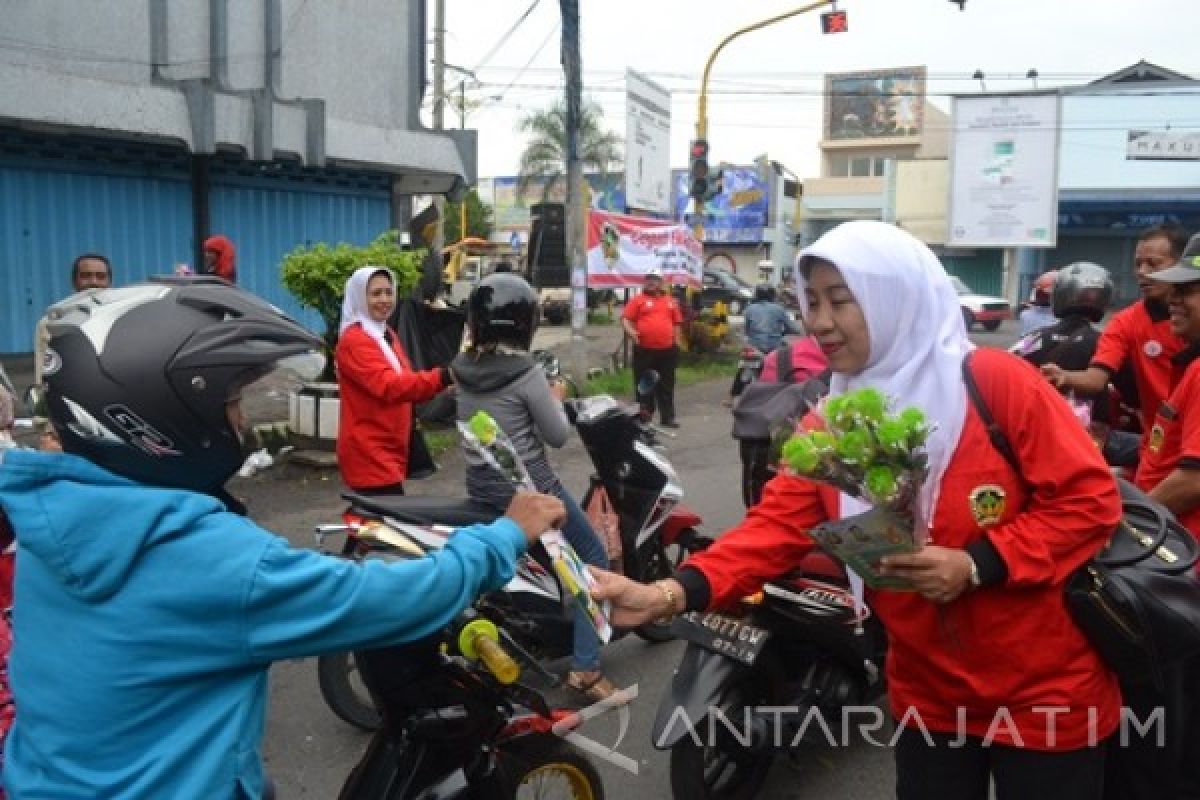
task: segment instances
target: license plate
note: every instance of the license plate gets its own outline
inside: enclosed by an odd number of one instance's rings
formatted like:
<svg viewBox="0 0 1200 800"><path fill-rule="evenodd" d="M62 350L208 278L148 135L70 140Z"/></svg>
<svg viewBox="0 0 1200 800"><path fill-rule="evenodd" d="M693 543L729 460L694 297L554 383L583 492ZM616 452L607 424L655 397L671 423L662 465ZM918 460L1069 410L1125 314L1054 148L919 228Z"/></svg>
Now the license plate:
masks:
<svg viewBox="0 0 1200 800"><path fill-rule="evenodd" d="M672 623L672 633L677 636L713 652L732 658L746 665L752 665L758 657L770 635L768 630L718 613L693 611L679 615Z"/></svg>
<svg viewBox="0 0 1200 800"><path fill-rule="evenodd" d="M738 365L739 369L753 368L756 369L763 364L760 360L754 359L756 360L739 360Z"/></svg>

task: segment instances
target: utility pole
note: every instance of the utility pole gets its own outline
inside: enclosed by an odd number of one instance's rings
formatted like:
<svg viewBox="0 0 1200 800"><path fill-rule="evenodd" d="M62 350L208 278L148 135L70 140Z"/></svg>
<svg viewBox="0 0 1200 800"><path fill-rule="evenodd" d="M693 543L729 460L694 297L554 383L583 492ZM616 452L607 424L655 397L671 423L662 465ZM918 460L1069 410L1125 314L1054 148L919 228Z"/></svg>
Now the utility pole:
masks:
<svg viewBox="0 0 1200 800"><path fill-rule="evenodd" d="M445 87L445 0L435 0L434 49L434 64L433 75L434 91L432 115L434 129L443 131L444 125ZM438 218L433 241L430 245L434 256L440 260L445 241L444 232L445 196L439 194L434 196L434 204L437 210Z"/></svg>
<svg viewBox="0 0 1200 800"><path fill-rule="evenodd" d="M572 304L571 315L571 349L572 370L577 381L585 380L587 367L585 349L587 271L584 252L586 218L584 202L582 163L580 159L578 138L580 125L582 72L580 42L579 0L560 0L562 20L561 61L564 72L566 96L566 149L567 189L565 205L567 263L570 279Z"/></svg>

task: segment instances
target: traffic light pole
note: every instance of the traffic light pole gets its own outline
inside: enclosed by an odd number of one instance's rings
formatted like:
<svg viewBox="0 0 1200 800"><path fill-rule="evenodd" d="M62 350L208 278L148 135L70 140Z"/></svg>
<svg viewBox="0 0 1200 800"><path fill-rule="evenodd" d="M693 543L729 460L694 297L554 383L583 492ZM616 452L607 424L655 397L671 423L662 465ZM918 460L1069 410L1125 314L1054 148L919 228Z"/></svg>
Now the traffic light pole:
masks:
<svg viewBox="0 0 1200 800"><path fill-rule="evenodd" d="M742 28L725 37L711 53L705 65L699 95L696 128L696 140L707 140L707 84L714 61L723 48L733 40L743 34L769 26L773 24L827 5L833 5L836 0L819 0L810 4ZM694 197L695 224L693 228L696 238L702 242L704 234L703 219L703 200Z"/></svg>

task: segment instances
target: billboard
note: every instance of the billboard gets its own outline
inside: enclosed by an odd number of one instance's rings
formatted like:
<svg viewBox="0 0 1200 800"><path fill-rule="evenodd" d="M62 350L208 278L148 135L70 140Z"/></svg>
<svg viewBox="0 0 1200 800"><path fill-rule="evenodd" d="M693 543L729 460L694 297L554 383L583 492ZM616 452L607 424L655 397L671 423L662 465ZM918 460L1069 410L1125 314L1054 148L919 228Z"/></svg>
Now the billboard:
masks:
<svg viewBox="0 0 1200 800"><path fill-rule="evenodd" d="M947 245L953 247L1051 247L1056 245L1058 213L1058 160L1060 101L1056 94L1006 96L967 96L954 98Z"/></svg>
<svg viewBox="0 0 1200 800"><path fill-rule="evenodd" d="M481 194L481 199L492 204L494 226L497 231L528 230L531 223L530 206L543 201L561 203L565 201L566 185L565 176L551 185L549 192L544 192L546 180L533 180L522 193L518 193L518 178L514 176L501 176L486 180L493 190L490 197ZM588 187L588 200L590 208L609 211L623 211L625 207L625 194L620 174L591 174L584 177ZM481 179L480 186L482 191L485 184Z"/></svg>
<svg viewBox="0 0 1200 800"><path fill-rule="evenodd" d="M832 140L862 138L915 137L920 135L923 123L926 75L925 67L905 67L891 69L826 75L825 94L825 126L826 138Z"/></svg>
<svg viewBox="0 0 1200 800"><path fill-rule="evenodd" d="M722 190L705 204L703 220L705 243L761 243L764 239L764 232L769 226L770 182L754 167L720 167L722 178ZM677 170L673 173L674 195L674 219L693 222L687 170Z"/></svg>
<svg viewBox="0 0 1200 800"><path fill-rule="evenodd" d="M670 129L670 92L630 69L626 69L625 191L627 207L662 213L669 213L671 204Z"/></svg>
<svg viewBox="0 0 1200 800"><path fill-rule="evenodd" d="M587 259L588 285L592 287L641 287L647 270L658 269L669 283L699 286L703 263L702 247L686 225L647 218L595 211L590 211L587 222Z"/></svg>

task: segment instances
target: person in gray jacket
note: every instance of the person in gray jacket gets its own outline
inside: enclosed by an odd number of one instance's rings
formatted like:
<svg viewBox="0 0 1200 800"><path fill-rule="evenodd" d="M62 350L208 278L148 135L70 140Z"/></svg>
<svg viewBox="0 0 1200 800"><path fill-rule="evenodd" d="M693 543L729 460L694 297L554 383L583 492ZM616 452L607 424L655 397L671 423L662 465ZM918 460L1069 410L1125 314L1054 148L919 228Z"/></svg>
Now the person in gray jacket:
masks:
<svg viewBox="0 0 1200 800"><path fill-rule="evenodd" d="M537 292L522 278L511 273L494 273L480 281L468 298L467 322L471 343L470 349L456 357L451 366L457 385L457 418L465 422L481 409L492 416L514 445L539 491L560 498L567 510L562 533L586 564L607 568L607 552L582 510L560 481L547 459L546 446L561 447L567 442L571 428L562 406L564 387L560 382L551 386L542 370L533 361L529 352L539 316ZM566 683L594 702L609 698L617 689L601 672L598 639L584 612L576 611L572 665ZM510 482L464 447L467 465L466 484L469 497L499 510L505 508L515 489Z"/></svg>

